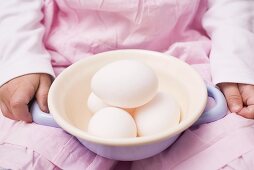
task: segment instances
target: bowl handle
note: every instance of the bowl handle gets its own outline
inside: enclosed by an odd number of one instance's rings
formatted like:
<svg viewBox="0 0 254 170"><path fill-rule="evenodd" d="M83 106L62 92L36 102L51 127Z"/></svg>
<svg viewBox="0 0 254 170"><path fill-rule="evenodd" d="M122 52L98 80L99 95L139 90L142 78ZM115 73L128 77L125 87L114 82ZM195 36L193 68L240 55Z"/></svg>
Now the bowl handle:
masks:
<svg viewBox="0 0 254 170"><path fill-rule="evenodd" d="M32 112L32 116L33 122L34 122L41 125L49 126L59 128L61 127L56 123L51 114L43 112L39 107L38 103L35 101L34 101L31 106L30 109L31 114Z"/></svg>
<svg viewBox="0 0 254 170"><path fill-rule="evenodd" d="M200 124L209 123L218 120L222 118L227 114L228 110L226 101L223 94L222 95L221 91L214 87L209 85L207 85L208 96L213 98L215 102L215 104L213 107L206 110L203 113L198 120L197 120L193 126L200 125Z"/></svg>

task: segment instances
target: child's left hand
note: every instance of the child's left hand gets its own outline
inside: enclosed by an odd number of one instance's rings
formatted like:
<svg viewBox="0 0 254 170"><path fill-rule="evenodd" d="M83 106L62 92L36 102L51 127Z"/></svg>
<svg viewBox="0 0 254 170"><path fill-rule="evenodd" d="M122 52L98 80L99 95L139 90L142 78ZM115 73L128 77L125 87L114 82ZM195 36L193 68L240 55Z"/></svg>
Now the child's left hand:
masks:
<svg viewBox="0 0 254 170"><path fill-rule="evenodd" d="M253 119L254 119L254 85L245 84L231 83L220 83L218 86L224 94L225 98L226 98L229 109L232 112L234 112L246 118Z"/></svg>

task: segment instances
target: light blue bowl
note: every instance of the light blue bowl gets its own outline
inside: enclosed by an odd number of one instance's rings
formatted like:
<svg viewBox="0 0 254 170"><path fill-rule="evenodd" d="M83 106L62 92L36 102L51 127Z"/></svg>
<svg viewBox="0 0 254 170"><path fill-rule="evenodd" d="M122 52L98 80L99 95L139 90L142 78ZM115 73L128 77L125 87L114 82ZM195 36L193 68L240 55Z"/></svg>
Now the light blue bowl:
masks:
<svg viewBox="0 0 254 170"><path fill-rule="evenodd" d="M49 107L51 114L44 113L39 108L36 102L32 105L31 110L34 122L39 124L58 128L62 128L67 132L74 136L86 147L97 154L107 158L126 161L138 160L150 157L155 155L169 147L179 136L185 130L190 127L215 121L225 116L227 112L227 106L223 95L219 90L214 87L206 85L196 71L187 64L173 57L161 53L143 50L118 50L101 53L82 60L69 67L56 78L50 89L48 101ZM86 106L87 97L90 93L90 82L91 78L96 71L104 65L113 61L121 59L135 59L146 63L154 70L159 78L160 85L159 90L171 93L177 100L181 108L181 120L180 125L155 135L124 139L107 139L93 136L86 132L87 124L92 115L88 110ZM215 103L213 107L205 110L208 96L214 99Z"/></svg>

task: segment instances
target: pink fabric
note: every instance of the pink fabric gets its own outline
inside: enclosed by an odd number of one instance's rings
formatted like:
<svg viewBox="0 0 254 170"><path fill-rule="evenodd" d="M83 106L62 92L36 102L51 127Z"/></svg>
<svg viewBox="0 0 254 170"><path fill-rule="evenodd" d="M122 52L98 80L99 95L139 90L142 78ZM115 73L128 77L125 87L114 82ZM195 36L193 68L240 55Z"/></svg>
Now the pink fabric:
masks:
<svg viewBox="0 0 254 170"><path fill-rule="evenodd" d="M21 122L17 122L4 117L0 114L0 160L0 167L12 169L77 169L77 170L86 168L87 169L109 169L113 166L115 162L111 160L101 157L91 152L80 144L74 137L66 133L62 129L48 127L35 124L28 124Z"/></svg>
<svg viewBox="0 0 254 170"><path fill-rule="evenodd" d="M208 170L223 169L241 169L245 170L253 168L254 160L249 156L253 156L254 152L254 148L253 144L254 136L253 132L254 122L253 120L248 120L234 114L229 114L228 116L216 122L205 125L197 129L193 129L187 130L181 138L177 141L173 147L154 157L144 160L134 162L131 169L135 170L146 169L146 170L153 169L169 169L180 170L191 169L195 170L204 169Z"/></svg>
<svg viewBox="0 0 254 170"><path fill-rule="evenodd" d="M162 1L158 2L152 1L147 1L141 2L134 0L128 2L124 0L117 1L107 0L103 1L99 0L90 1L68 0L55 0L57 1L46 0L44 10L45 17L44 22L46 29L44 40L46 47L50 52L52 57L52 63L57 75L66 67L82 58L101 52L110 50L131 48L153 50L167 53L173 55L190 64L199 71L205 80L210 80L208 54L210 50L210 41L201 28L201 18L207 9L207 2L198 0L178 1Z"/></svg>
<svg viewBox="0 0 254 170"><path fill-rule="evenodd" d="M208 7L205 0L190 0L180 1L170 0L150 1L122 0L118 1L100 0L87 1L83 0L45 0L44 10L45 17L43 22L46 28L44 42L52 57L52 63L57 74L70 65L80 59L100 52L117 49L138 48L158 51L173 55L190 64L198 71L209 84L210 75L208 55L210 50L210 41L201 28L201 18ZM135 170L146 169L174 169L178 170L185 169L191 170L204 169L251 169L254 165L253 157L254 153L253 145L254 141L254 121L245 119L234 114L230 114L222 120L202 126L196 129L188 129L174 145L156 156L143 160L132 162L118 162L101 157L91 152L81 145L77 140L60 129L46 127L34 124L27 124L10 120L0 115L0 166L12 169L103 169L131 169Z"/></svg>

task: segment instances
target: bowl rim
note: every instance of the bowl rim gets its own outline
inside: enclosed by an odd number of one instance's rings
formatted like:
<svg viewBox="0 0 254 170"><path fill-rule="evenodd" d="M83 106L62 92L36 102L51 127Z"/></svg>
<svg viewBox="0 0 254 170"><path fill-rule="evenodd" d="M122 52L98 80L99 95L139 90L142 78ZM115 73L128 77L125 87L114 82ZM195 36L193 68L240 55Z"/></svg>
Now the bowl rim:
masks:
<svg viewBox="0 0 254 170"><path fill-rule="evenodd" d="M51 115L52 114L53 118L62 129L81 140L85 140L87 142L95 143L104 145L117 146L131 146L135 145L135 146L153 143L169 139L174 136L178 135L195 123L201 115L205 108L207 101L208 96L207 95L207 91L205 83L199 74L196 70L186 63L170 55L159 52L146 50L134 49L123 49L121 50L116 50L108 51L100 53L94 55L80 60L80 61L73 64L67 68L58 76L56 78L53 82L49 90L48 99L48 104ZM54 92L58 85L62 80L68 72L69 72L90 60L97 60L105 55L109 55L113 53L124 53L140 53L144 54L155 55L164 59L172 60L187 67L192 75L196 76L198 81L199 81L201 94L202 94L201 98L202 98L200 105L201 110L199 114L198 111L194 116L189 119L189 121L180 122L179 126L176 128L172 128L154 135L131 138L127 138L111 139L94 136L74 126L69 123L57 113L57 109L54 104Z"/></svg>

